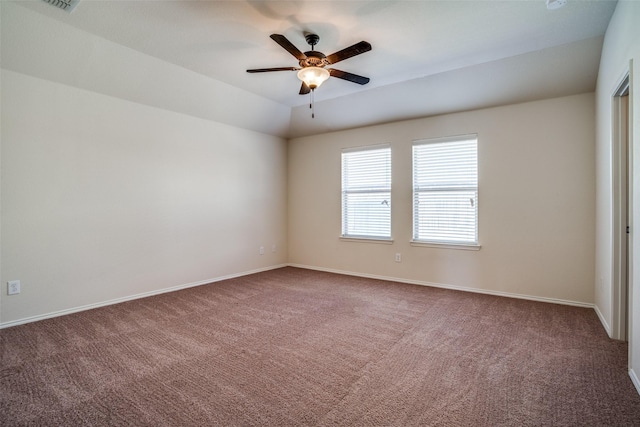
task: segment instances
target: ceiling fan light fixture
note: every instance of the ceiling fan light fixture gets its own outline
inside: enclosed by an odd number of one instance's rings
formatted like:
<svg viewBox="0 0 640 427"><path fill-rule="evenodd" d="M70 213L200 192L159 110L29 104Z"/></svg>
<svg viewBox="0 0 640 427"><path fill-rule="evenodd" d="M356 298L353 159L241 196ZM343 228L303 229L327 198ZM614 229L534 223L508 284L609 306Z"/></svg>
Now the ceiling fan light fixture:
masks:
<svg viewBox="0 0 640 427"><path fill-rule="evenodd" d="M311 66L312 67L306 67L300 70L297 74L298 78L306 84L309 88L313 90L320 86L322 83L330 77L329 71L323 68Z"/></svg>

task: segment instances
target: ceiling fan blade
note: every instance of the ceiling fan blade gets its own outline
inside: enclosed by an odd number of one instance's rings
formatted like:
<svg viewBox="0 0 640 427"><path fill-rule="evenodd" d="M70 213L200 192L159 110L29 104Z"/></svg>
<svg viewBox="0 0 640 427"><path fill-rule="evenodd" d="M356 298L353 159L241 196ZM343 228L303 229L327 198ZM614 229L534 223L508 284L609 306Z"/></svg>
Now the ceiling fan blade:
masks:
<svg viewBox="0 0 640 427"><path fill-rule="evenodd" d="M299 60L307 59L305 54L304 54L289 41L284 35L277 34L273 34L269 37L272 39L291 54Z"/></svg>
<svg viewBox="0 0 640 427"><path fill-rule="evenodd" d="M306 83L302 82L302 83L299 94L301 95L305 95L310 93L311 89L309 87Z"/></svg>
<svg viewBox="0 0 640 427"><path fill-rule="evenodd" d="M370 80L370 78L354 74L339 70L333 69L328 69L331 76L352 82L362 85L367 84Z"/></svg>
<svg viewBox="0 0 640 427"><path fill-rule="evenodd" d="M293 67L279 67L277 68L269 68L255 69L251 69L245 70L249 73L260 73L264 72L283 71L295 71L299 70L299 68Z"/></svg>
<svg viewBox="0 0 640 427"><path fill-rule="evenodd" d="M351 46L327 56L326 59L330 65L338 62L360 54L367 52L371 50L371 44L365 41L362 41Z"/></svg>

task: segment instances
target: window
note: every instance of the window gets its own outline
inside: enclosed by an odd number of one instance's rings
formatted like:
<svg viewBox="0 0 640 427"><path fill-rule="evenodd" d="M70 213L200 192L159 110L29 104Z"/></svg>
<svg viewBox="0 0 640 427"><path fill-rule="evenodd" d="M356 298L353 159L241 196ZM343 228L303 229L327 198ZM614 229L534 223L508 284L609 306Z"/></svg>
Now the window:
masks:
<svg viewBox="0 0 640 427"><path fill-rule="evenodd" d="M413 242L478 246L478 195L477 162L477 135L465 135L463 136L415 141L413 147Z"/></svg>
<svg viewBox="0 0 640 427"><path fill-rule="evenodd" d="M378 145L354 150L343 150L342 155L342 236L352 238L391 239L391 149L389 145Z"/></svg>

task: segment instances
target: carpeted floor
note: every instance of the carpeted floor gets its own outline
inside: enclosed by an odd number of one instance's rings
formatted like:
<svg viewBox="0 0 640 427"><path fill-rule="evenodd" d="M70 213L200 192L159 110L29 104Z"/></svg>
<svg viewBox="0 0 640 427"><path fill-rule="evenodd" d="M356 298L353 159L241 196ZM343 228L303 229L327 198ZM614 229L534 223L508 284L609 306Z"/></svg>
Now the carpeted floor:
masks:
<svg viewBox="0 0 640 427"><path fill-rule="evenodd" d="M640 398L626 372L626 343L608 339L593 310L344 276L292 268L285 268L25 325L0 330L0 424L45 426L102 425L168 426L331 425L366 426L621 426L640 425Z"/></svg>

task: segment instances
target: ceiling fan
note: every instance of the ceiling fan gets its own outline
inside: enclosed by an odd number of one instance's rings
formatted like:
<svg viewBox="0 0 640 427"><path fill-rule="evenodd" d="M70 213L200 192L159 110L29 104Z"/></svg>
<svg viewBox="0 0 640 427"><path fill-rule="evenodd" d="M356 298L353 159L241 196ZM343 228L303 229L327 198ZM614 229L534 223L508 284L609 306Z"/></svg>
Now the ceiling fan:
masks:
<svg viewBox="0 0 640 427"><path fill-rule="evenodd" d="M339 70L331 68L324 68L338 62L369 51L371 50L371 44L365 41L360 42L327 56L321 52L313 50L320 38L317 34L306 33L305 38L308 44L311 45L311 50L303 53L290 42L284 35L277 34L273 34L269 37L272 39L296 58L299 62L300 67L283 67L273 68L251 69L247 70L248 73L257 73L279 71L297 71L298 78L303 82L299 92L300 95L308 94L313 91L331 76L362 85L367 84L370 80L369 78Z"/></svg>

